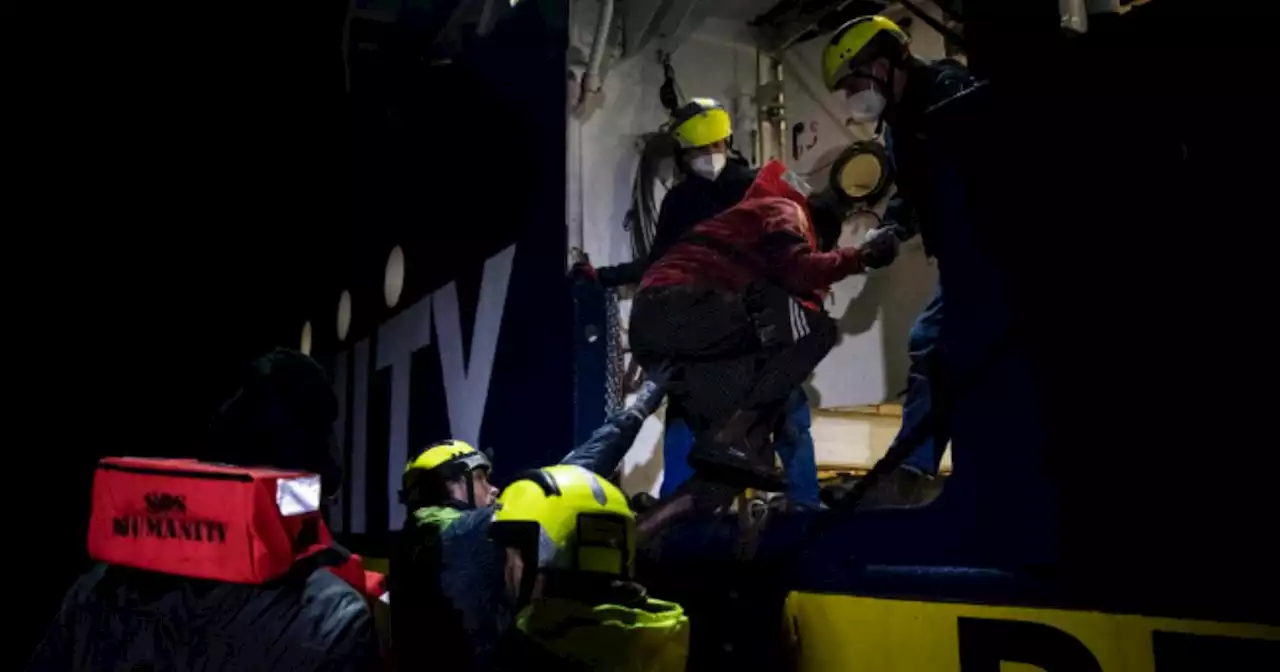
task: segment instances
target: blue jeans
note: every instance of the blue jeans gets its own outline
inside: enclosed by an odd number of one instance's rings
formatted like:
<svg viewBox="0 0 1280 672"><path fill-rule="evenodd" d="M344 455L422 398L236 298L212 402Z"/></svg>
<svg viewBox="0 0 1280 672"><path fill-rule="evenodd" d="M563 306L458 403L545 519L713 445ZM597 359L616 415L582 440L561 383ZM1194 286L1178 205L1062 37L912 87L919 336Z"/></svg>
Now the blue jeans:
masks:
<svg viewBox="0 0 1280 672"><path fill-rule="evenodd" d="M943 310L942 288L939 284L930 301L921 312L909 333L909 358L908 386L903 406L902 425L897 438L905 436L930 417L934 410L935 397L940 391L944 354L939 344ZM933 430L902 464L929 475L937 475L949 438L947 428L938 423Z"/></svg>
<svg viewBox="0 0 1280 672"><path fill-rule="evenodd" d="M786 420L781 436L775 437L775 449L783 463L789 483L787 494L789 502L795 506L816 508L820 505L814 444L811 434L811 412L807 397L802 388L797 388L787 400ZM694 442L694 437L686 421L680 417L668 417L663 442L664 476L660 493L661 498L669 496L694 473L686 460Z"/></svg>

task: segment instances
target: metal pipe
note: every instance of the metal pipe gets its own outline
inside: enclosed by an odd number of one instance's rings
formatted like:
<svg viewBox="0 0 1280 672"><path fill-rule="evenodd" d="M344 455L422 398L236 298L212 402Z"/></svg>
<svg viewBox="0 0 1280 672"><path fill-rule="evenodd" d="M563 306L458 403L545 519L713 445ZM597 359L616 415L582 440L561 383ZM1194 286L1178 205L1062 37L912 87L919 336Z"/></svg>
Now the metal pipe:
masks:
<svg viewBox="0 0 1280 672"><path fill-rule="evenodd" d="M1060 22L1063 27L1078 33L1085 33L1088 28L1088 11L1085 0L1059 0L1058 5Z"/></svg>
<svg viewBox="0 0 1280 672"><path fill-rule="evenodd" d="M585 104L588 97L598 94L602 87L602 79L600 73L606 48L614 10L614 0L601 0L601 6L593 42L586 71L583 77L583 94L580 104Z"/></svg>
<svg viewBox="0 0 1280 672"><path fill-rule="evenodd" d="M485 0L477 26L477 34L481 36L487 35L491 29L493 20L494 10L494 5L498 0Z"/></svg>
<svg viewBox="0 0 1280 672"><path fill-rule="evenodd" d="M952 43L962 51L965 47L965 43L964 39L961 35L930 15L921 8L909 0L897 0L900 4L938 33L946 41Z"/></svg>
<svg viewBox="0 0 1280 672"><path fill-rule="evenodd" d="M781 59L772 56L771 61L773 69L774 81L777 86L777 95L775 101L776 105L774 109L777 116L777 158L785 162L787 155L787 142L788 136L785 118L785 95L783 83L783 65Z"/></svg>
<svg viewBox="0 0 1280 672"><path fill-rule="evenodd" d="M768 119L766 102L759 97L768 81L768 72L764 64L765 55L762 50L757 49L757 81L755 105L756 109L757 132L753 143L755 166L763 165L769 158L768 150L771 127Z"/></svg>

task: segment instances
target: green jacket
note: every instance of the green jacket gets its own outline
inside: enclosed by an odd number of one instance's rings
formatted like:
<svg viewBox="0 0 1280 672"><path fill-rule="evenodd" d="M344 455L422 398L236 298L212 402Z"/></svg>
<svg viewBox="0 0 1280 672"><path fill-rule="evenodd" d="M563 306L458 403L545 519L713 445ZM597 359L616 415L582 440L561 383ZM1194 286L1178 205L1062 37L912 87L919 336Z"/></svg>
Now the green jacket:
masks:
<svg viewBox="0 0 1280 672"><path fill-rule="evenodd" d="M556 664L559 671L579 669L612 672L684 672L688 655L690 628L688 619L680 605L647 597L641 605L629 607L609 604L593 605L564 599L544 598L535 600L518 616L517 625L522 641L510 656L499 656L503 660L524 660L526 670L530 659Z"/></svg>
<svg viewBox="0 0 1280 672"><path fill-rule="evenodd" d="M393 651L402 669L416 669L427 661L456 670L487 669L493 646L501 637L514 616L506 598L502 572L503 552L489 540L488 531L493 515L491 508L464 510L449 507L424 507L413 511L402 532L391 569Z"/></svg>

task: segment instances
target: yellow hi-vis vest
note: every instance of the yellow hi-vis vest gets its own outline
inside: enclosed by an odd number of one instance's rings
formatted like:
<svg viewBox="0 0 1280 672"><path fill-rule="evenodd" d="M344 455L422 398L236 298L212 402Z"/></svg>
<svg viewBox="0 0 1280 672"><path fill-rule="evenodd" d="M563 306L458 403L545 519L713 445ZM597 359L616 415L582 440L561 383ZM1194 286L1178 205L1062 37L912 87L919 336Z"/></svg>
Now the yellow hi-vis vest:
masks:
<svg viewBox="0 0 1280 672"><path fill-rule="evenodd" d="M591 605L563 599L542 598L535 600L519 615L517 625L520 630L556 657L582 663L594 670L620 672L684 672L688 655L690 630L688 618L679 604L648 598L642 607L626 607L614 605Z"/></svg>

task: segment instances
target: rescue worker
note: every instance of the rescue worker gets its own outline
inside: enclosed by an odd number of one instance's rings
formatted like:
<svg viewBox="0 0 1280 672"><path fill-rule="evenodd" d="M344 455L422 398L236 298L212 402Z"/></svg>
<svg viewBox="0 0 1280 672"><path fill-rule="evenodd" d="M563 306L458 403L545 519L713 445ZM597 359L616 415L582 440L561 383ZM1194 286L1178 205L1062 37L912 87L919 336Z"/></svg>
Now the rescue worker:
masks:
<svg viewBox="0 0 1280 672"><path fill-rule="evenodd" d="M663 197L652 243L647 257L614 266L597 268L595 272L601 285L608 287L638 284L646 268L665 253L678 239L697 223L714 216L739 203L757 174L743 159L730 153L733 130L731 117L721 103L709 98L694 98L675 112L666 126L678 145L676 163L681 178Z"/></svg>
<svg viewBox="0 0 1280 672"><path fill-rule="evenodd" d="M328 567L301 561L292 573L260 585L202 580L101 564L82 576L69 590L60 610L27 668L33 671L159 669L243 670L250 669L329 670L379 670L381 665L370 612L360 592ZM314 360L296 351L278 350L255 361L244 387L218 411L211 426L208 450L196 456L211 461L247 466L266 464L280 468L304 470L321 475L322 492L333 494L341 478L331 445L331 431L338 405L325 372Z"/></svg>
<svg viewBox="0 0 1280 672"><path fill-rule="evenodd" d="M929 64L910 53L910 37L892 21L880 16L865 16L851 20L834 33L822 56L822 71L827 89L846 95L849 115L855 122L886 127L885 140L896 174L896 192L884 215L886 226L921 234L926 253L935 256L939 248L937 227L938 207L935 196L939 188L934 167L930 167L924 131L925 111L971 88L974 81L963 64L947 58ZM943 311L943 291L940 283L909 333L910 370L899 439L920 441L911 456L867 495L867 501L895 504L923 504L939 491L933 482L950 438L946 418L940 413L946 388L944 352L939 345Z"/></svg>
<svg viewBox="0 0 1280 672"><path fill-rule="evenodd" d="M505 637L499 650L497 670L555 669L612 671L619 670L682 672L686 667L690 633L689 621L679 605L649 597L643 587L633 582L637 535L636 519L623 492L600 476L576 465L559 465L533 471L519 477L503 492L489 532L502 548L506 594L518 611L515 630Z"/></svg>
<svg viewBox="0 0 1280 672"><path fill-rule="evenodd" d="M503 552L488 536L498 489L488 482L491 465L489 457L462 441L450 440L428 447L408 462L405 468L401 498L409 513L393 556L390 577L392 588L392 639L400 669L412 669L429 664L450 669L490 669L496 644L515 618L509 601L503 596ZM666 374L662 366L656 366L630 406L613 416L584 443L566 456L561 463L585 468L605 478L612 474L631 446L645 419L659 406L665 393Z"/></svg>
<svg viewBox="0 0 1280 672"><path fill-rule="evenodd" d="M804 185L775 160L762 168L742 202L717 216L697 224L646 271L632 308L630 344L638 362L669 361L681 368L683 389L675 401L685 409L697 440L688 460L694 469L728 485L771 491L785 490L785 481L772 469L771 455L762 455L760 437L765 440L781 405L835 344L838 335L834 321L823 312L818 295L842 277L889 264L897 254L897 239L883 230L868 238L862 247L819 252Z"/></svg>

